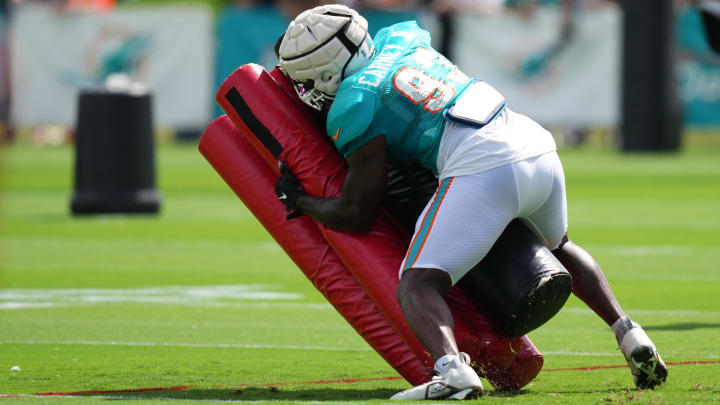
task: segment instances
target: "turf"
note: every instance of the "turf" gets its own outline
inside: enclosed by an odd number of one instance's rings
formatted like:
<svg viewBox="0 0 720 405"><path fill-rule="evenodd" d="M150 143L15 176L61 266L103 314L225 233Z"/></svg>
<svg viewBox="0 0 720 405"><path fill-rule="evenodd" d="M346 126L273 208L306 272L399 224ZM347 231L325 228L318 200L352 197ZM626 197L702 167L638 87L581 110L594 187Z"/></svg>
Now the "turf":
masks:
<svg viewBox="0 0 720 405"><path fill-rule="evenodd" d="M137 404L171 400L198 401L265 401L275 403L383 401L408 385L330 308L191 144L161 144L157 152L159 188L163 195L162 213L157 216L106 216L74 218L68 214L72 185L73 155L71 147L47 148L16 144L1 149L0 194L0 394L97 392L69 397L16 396L2 399L14 403L96 403L112 399ZM519 393L490 392L479 403L711 403L720 401L720 214L720 135L687 145L681 154L623 154L597 147L561 150L567 176L571 237L596 255L626 311L646 328L668 363L702 361L711 363L671 365L668 384L655 391L636 391L627 368L579 370L586 367L624 364L608 328L573 297L559 315L530 336L546 357L544 371ZM156 387L179 387L175 390L136 392L106 392Z"/></svg>

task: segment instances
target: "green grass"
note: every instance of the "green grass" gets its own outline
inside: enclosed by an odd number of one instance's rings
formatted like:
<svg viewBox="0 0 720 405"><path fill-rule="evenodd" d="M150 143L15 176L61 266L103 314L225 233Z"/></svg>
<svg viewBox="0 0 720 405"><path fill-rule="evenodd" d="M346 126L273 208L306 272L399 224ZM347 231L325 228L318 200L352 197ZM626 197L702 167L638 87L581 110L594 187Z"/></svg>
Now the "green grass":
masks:
<svg viewBox="0 0 720 405"><path fill-rule="evenodd" d="M17 144L0 150L0 340L0 394L121 390L148 387L191 386L183 391L102 394L71 398L26 396L0 400L15 403L91 403L125 399L134 404L155 403L162 399L199 400L265 401L274 403L382 401L408 384L401 380L382 380L397 375L324 300L199 154L194 145L161 144L158 150L158 183L163 196L162 213L157 216L104 216L75 219L68 214L72 185L72 148L42 148ZM680 154L625 154L594 148L561 150L567 176L571 237L596 255L627 313L646 327L667 362L720 360L720 143L712 136L689 146ZM510 404L563 403L711 403L720 401L720 364L671 366L668 384L655 391L635 391L627 368L586 371L544 371L519 393L507 394L492 392L477 402ZM530 336L546 355L544 370L624 364L609 329L573 297L560 314ZM257 299L217 296L221 285L281 295ZM167 286L206 286L211 293L178 297L178 291ZM3 310L3 304L19 301L46 306ZM355 383L304 384L300 382L359 378Z"/></svg>

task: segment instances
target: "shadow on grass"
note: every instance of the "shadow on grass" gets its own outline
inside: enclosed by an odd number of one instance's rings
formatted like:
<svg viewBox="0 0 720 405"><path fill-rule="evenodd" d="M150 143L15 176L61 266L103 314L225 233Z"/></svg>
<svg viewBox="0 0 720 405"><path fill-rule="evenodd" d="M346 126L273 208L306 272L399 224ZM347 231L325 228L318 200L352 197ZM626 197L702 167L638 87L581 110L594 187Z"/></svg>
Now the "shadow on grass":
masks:
<svg viewBox="0 0 720 405"><path fill-rule="evenodd" d="M43 223L54 224L64 222L69 222L74 218L70 212L70 206L71 205L67 204L67 210L61 213L41 213L43 214L30 213L22 215L18 215L18 218L21 218L24 222L31 223Z"/></svg>
<svg viewBox="0 0 720 405"><path fill-rule="evenodd" d="M689 330L711 328L720 328L720 323L704 323L691 322L687 323L679 323L663 325L651 326L643 326L643 329L648 330L659 330L676 331Z"/></svg>
<svg viewBox="0 0 720 405"><path fill-rule="evenodd" d="M532 394L532 392L525 390L521 390L499 391L493 390L491 386L489 391L486 389L483 395L484 396L492 397L497 398L510 398L524 395L528 394Z"/></svg>
<svg viewBox="0 0 720 405"><path fill-rule="evenodd" d="M295 387L291 388L265 387L244 387L237 389L220 388L214 389L192 389L176 391L131 392L125 393L97 394L105 398L134 400L150 400L154 399L171 400L215 400L226 401L231 400L254 401L330 401L336 402L374 400L387 400L399 390L393 389L358 389L350 388L346 389L336 388L303 388ZM484 396L499 398L509 398L528 394L531 392L525 390L507 391L496 391L491 389L485 392ZM85 395L90 398L96 395Z"/></svg>
<svg viewBox="0 0 720 405"><path fill-rule="evenodd" d="M105 398L147 400L155 399L172 400L217 400L270 401L345 401L384 400L389 399L398 390L390 389L358 389L322 388L318 387L310 388L301 388L295 387L291 388L265 387L245 387L232 389L224 388L211 389L213 388L204 389L200 388L177 391L131 392L123 393L101 394L97 395ZM96 395L85 395L90 398Z"/></svg>

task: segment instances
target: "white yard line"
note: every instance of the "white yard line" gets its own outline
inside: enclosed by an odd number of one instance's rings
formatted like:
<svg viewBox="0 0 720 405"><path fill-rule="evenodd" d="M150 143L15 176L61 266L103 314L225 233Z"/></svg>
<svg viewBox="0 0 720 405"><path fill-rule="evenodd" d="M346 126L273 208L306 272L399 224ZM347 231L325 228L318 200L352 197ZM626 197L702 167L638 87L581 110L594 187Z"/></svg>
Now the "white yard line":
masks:
<svg viewBox="0 0 720 405"><path fill-rule="evenodd" d="M144 299L150 302L161 302L165 300L176 302L182 300L215 301L223 299L250 300L294 300L302 298L302 294L267 291L279 286L262 284L241 285L182 286L168 286L112 289L104 288L98 288L34 289L0 289L0 299L7 300L31 300L45 302L52 301L67 302L102 302L106 301L115 302L125 300L135 301Z"/></svg>
<svg viewBox="0 0 720 405"><path fill-rule="evenodd" d="M588 249L595 250L600 250L608 252L615 255L624 256L654 256L661 255L666 256L681 255L686 255L693 252L697 249L693 246L681 245L589 245Z"/></svg>
<svg viewBox="0 0 720 405"><path fill-rule="evenodd" d="M720 317L720 311L706 310L680 310L658 309L648 310L650 309L627 309L626 312L630 315L648 315L671 316L713 316ZM561 313L567 313L589 315L595 315L591 309L580 307L565 307L561 309Z"/></svg>
<svg viewBox="0 0 720 405"><path fill-rule="evenodd" d="M121 289L0 289L0 311L5 310L38 309L64 307L81 307L105 304L145 304L224 308L324 310L333 310L329 303L317 303L297 302L305 297L298 293L272 292L278 286L254 284L250 285L193 286L177 286ZM648 309L628 309L629 315L680 316L706 316L720 318L720 311L716 310ZM568 314L595 315L590 309L583 307L564 307L561 312Z"/></svg>
<svg viewBox="0 0 720 405"><path fill-rule="evenodd" d="M601 352L585 352L563 351L541 351L543 356L553 355L558 356L567 356L590 357L610 357L623 356L619 351L617 353Z"/></svg>
<svg viewBox="0 0 720 405"><path fill-rule="evenodd" d="M265 309L292 309L315 310L331 310L334 308L328 303L311 303L289 302L182 302L178 301L174 302L166 301L159 302L155 301L128 301L124 302L116 301L113 302L109 301L102 304L147 304L183 306L219 308ZM84 307L98 305L100 303L43 303L21 302L0 302L0 310L11 310L68 307Z"/></svg>
<svg viewBox="0 0 720 405"><path fill-rule="evenodd" d="M30 309L43 308L52 308L65 306L67 305L55 303L37 303L29 302L31 303L23 302L0 302L0 310Z"/></svg>
<svg viewBox="0 0 720 405"><path fill-rule="evenodd" d="M5 344L53 345L78 345L101 346L124 346L147 347L182 347L205 348L230 348L253 349L281 349L311 351L371 351L372 349L368 347L360 348L342 347L320 346L286 345L261 344L207 343L190 343L168 342L141 342L129 341L125 342L119 341L96 341L80 340L74 341L62 340L58 341L44 340L9 340L5 341L0 341L0 345Z"/></svg>
<svg viewBox="0 0 720 405"><path fill-rule="evenodd" d="M189 343L167 342L140 342L130 341L126 342L118 341L97 341L79 340L75 341L65 340L56 341L46 340L8 340L6 341L0 341L0 345L5 344L53 345L79 345L102 346L127 346L150 347L182 347L205 348L230 348L253 349L282 349L295 350L318 351L372 351L370 347L361 348L318 346L288 345L258 344L210 343ZM602 352L549 351L542 351L543 355L572 356L599 356L603 357L620 355L620 353Z"/></svg>
<svg viewBox="0 0 720 405"><path fill-rule="evenodd" d="M169 286L138 288L112 289L89 288L85 289L68 288L64 289L0 289L0 310L24 309L96 305L101 304L138 303L145 304L226 307L245 307L249 306L264 307L295 305L300 305L299 308L318 309L323 308L314 303L282 302L277 301L298 301L304 298L303 294L292 292L284 292L272 291L282 288L274 285L254 284L242 285L184 286Z"/></svg>

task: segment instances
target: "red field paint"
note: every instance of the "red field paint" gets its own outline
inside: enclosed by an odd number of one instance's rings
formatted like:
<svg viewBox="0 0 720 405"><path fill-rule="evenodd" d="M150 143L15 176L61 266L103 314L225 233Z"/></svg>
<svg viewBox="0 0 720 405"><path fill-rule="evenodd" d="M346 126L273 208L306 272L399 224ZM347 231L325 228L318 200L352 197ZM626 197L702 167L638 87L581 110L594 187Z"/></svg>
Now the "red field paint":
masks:
<svg viewBox="0 0 720 405"><path fill-rule="evenodd" d="M709 361L694 361L674 362L669 362L665 364L674 366L679 365L699 365L716 364L720 364L720 360L711 360Z"/></svg>
<svg viewBox="0 0 720 405"><path fill-rule="evenodd" d="M160 392L165 391L182 391L197 388L192 386L180 385L182 386L164 387L156 387L116 390L94 391L60 392L51 392L31 394L0 394L0 398L9 398L29 396L87 396L126 393ZM399 376L389 376L387 377L343 379L329 380L301 381L289 382L279 382L259 384L240 384L234 387L244 388L245 387L265 387L295 385L324 384L346 384L371 381L391 381L404 379ZM595 366L568 368L546 369L541 371L548 372L590 371L620 368L625 368L629 366L625 365L605 365L603 366ZM709 365L720 364L720 360L710 360L706 361L695 361L667 362L666 366L699 365ZM217 386L213 388L221 389L226 388L221 386Z"/></svg>
<svg viewBox="0 0 720 405"><path fill-rule="evenodd" d="M607 365L603 366L595 366L583 367L569 368L547 369L541 371L548 372L576 371L589 371L607 369L623 368L627 368L629 365ZM693 365L699 365L720 364L720 360L711 360L709 361L695 361L673 362L666 362L666 366Z"/></svg>

